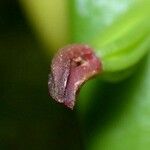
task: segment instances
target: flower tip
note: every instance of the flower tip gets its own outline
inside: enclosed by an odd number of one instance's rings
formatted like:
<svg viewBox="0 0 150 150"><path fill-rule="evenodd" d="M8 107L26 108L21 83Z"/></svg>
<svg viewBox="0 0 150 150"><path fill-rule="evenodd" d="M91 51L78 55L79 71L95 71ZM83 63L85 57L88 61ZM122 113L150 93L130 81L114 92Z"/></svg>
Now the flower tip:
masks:
<svg viewBox="0 0 150 150"><path fill-rule="evenodd" d="M49 90L50 96L58 102L62 103L66 106L72 110L73 110L75 103L76 98L76 94L79 89L84 82L88 80L92 77L97 74L101 71L101 64L99 58L96 57L93 51L89 46L81 44L73 44L60 49L53 59L52 61L51 68L51 72L49 76L48 86Z"/></svg>

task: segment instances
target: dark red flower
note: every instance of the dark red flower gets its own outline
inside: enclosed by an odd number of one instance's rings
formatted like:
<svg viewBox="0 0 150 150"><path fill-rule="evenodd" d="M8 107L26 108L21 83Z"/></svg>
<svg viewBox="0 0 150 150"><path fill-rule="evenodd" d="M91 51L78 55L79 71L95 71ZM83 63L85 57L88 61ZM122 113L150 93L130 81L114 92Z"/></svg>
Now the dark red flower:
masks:
<svg viewBox="0 0 150 150"><path fill-rule="evenodd" d="M51 72L49 76L48 84L49 92L52 98L56 100L58 102L63 103L68 107L72 109L73 109L76 97L76 93L81 85L87 80L93 76L99 73L102 67L101 66L100 59L96 57L92 49L88 45L76 44L72 44L74 45L69 45L59 50L57 54L55 56L52 61L51 68Z"/></svg>

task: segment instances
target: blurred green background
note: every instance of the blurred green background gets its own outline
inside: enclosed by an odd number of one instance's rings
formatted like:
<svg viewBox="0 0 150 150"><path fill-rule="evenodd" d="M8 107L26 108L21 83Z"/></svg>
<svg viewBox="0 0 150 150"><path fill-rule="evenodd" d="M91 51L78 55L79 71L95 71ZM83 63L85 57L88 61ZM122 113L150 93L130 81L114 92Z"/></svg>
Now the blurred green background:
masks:
<svg viewBox="0 0 150 150"><path fill-rule="evenodd" d="M145 57L139 64L138 70L129 78L121 82L115 84L111 83L105 83L98 78L90 81L82 87L77 105L74 111L71 111L56 103L48 96L47 82L50 62L54 51L49 47L49 53L47 53L47 48L40 40L35 33L34 25L31 27L26 17L25 13L18 0L1 0L0 3L0 84L0 150L73 150L134 150L149 150L150 144L150 96L149 92L150 86L149 78L150 72L149 66L150 62L150 55Z"/></svg>
<svg viewBox="0 0 150 150"><path fill-rule="evenodd" d="M80 140L80 131L78 127L78 122L73 111L68 110L61 106L55 103L49 98L48 93L47 84L50 60L50 57L46 55L45 50L39 43L35 37L25 18L18 1L12 0L2 0L0 3L0 150L28 150L65 149L82 149L82 140Z"/></svg>

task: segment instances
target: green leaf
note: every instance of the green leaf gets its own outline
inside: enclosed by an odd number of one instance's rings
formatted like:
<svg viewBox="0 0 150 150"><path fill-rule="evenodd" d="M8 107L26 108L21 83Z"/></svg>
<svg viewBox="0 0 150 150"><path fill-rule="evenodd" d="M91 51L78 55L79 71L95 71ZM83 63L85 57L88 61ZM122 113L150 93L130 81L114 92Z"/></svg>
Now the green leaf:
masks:
<svg viewBox="0 0 150 150"><path fill-rule="evenodd" d="M37 35L47 49L49 54L51 53L49 52L56 52L56 50L62 46L63 46L68 43L70 37L69 34L69 25L68 0L62 0L64 1L58 0L19 0L22 7L34 30Z"/></svg>
<svg viewBox="0 0 150 150"><path fill-rule="evenodd" d="M116 84L110 84L103 86L103 90L99 94L95 92L91 93L94 95L90 97L95 97L94 94L97 94L95 98L97 102L93 102L96 104L90 104L88 107L90 111L86 112L83 116L84 120L84 126L87 148L89 150L96 150L100 149L105 150L127 150L125 149L132 150L134 149L139 150L149 150L150 144L150 91L149 93L150 85L150 71L149 67L150 63L150 54L149 57L144 59L139 66L138 71L126 81ZM84 113L80 111L80 115ZM92 98L90 99L92 102Z"/></svg>
<svg viewBox="0 0 150 150"><path fill-rule="evenodd" d="M135 0L114 0L110 1L106 0L102 0L98 1L94 0L71 0L73 1L69 1L70 5L70 25L72 41L77 42L79 42L91 44L94 38L98 36L99 37L100 37L103 30L111 26L113 22L115 22L118 18L118 17L122 15L126 12L132 7L135 2Z"/></svg>
<svg viewBox="0 0 150 150"><path fill-rule="evenodd" d="M143 0L144 5L140 5L143 11L134 11L133 13L134 15L129 14L122 17L125 22L119 20L115 22L113 26L106 28L110 30L106 31L104 27L104 33L102 37L98 38L93 45L97 45L97 48L99 48L99 53L104 59L104 66L106 70L108 78L118 79L124 78L130 74L134 71L134 73L127 79L116 84L103 82L101 79L95 79L91 81L82 88L78 104L78 112L79 116L83 129L84 137L86 145L86 149L91 150L100 150L98 149L107 150L130 150L134 149L139 150L149 150L150 144L150 99L150 95L149 91L150 87L150 71L149 67L150 63L150 54L147 58L143 56L150 50L149 44L150 42L149 33L149 19L145 20L150 17L149 13L147 13L149 5L145 5ZM134 16L141 13L142 18L138 17L138 19ZM140 20L144 17L145 18L143 21ZM129 18L130 15L133 16Z"/></svg>
<svg viewBox="0 0 150 150"><path fill-rule="evenodd" d="M142 1L142 3L135 3L134 7L128 10L125 14L120 16L117 21L113 23L110 27L104 30L102 35L100 36L97 35L97 39L93 41L93 45L97 50L98 55L102 58L103 63L104 71L109 72L115 72L127 69L132 66L133 66L142 59L145 54L146 54L150 47L149 42L150 44L150 17L149 12L150 14L149 7L145 4L147 4L146 1Z"/></svg>
<svg viewBox="0 0 150 150"><path fill-rule="evenodd" d="M122 0L123 1L113 0L112 2L108 1L75 0L70 2L70 12L71 12L70 16L71 24L70 26L72 35L71 36L73 42L77 42L86 43L92 46L95 50L95 51L102 61L103 67L103 79L111 81L119 81L125 78L131 74L135 69L138 63L146 54L149 50L150 46L150 16L149 1L145 0L141 1L140 0L134 1L135 0L130 1L126 1Z"/></svg>

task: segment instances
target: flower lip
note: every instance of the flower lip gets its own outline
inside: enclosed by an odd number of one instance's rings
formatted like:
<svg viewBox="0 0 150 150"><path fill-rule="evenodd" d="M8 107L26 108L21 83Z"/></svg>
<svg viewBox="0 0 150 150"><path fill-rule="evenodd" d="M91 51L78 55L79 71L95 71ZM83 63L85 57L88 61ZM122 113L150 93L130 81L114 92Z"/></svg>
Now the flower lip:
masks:
<svg viewBox="0 0 150 150"><path fill-rule="evenodd" d="M51 68L51 72L49 76L48 83L48 87L50 96L58 102L62 103L71 109L73 109L75 103L76 95L76 94L80 87L86 81L101 71L102 65L99 58L96 57L92 49L88 45L80 44L72 44L60 49L54 57L52 61Z"/></svg>

